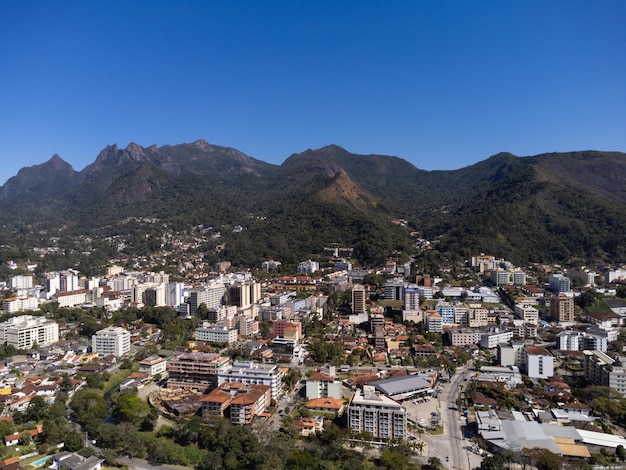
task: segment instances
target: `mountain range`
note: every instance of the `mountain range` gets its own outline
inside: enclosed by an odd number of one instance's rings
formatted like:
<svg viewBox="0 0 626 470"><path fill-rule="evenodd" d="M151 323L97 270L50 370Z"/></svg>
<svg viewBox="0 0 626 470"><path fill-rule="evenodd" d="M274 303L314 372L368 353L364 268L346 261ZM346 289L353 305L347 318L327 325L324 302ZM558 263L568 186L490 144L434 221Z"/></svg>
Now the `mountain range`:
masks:
<svg viewBox="0 0 626 470"><path fill-rule="evenodd" d="M92 164L77 172L57 155L42 164L22 169L0 188L0 237L13 249L0 257L26 253L29 244L49 244L48 237L86 236L91 238L125 236L143 229L122 222L129 219L154 218L170 230L183 231L196 226L220 227L224 249L219 255L245 267L272 258L292 263L320 252L325 245L336 244L354 246L356 260L365 265L379 263L393 253L413 251L414 242L409 233L431 240L438 253L460 260L482 251L522 264L534 262L585 263L626 261L626 153L593 151L554 153L522 157L503 152L471 166L451 171L425 171L398 157L353 154L335 145L291 155L279 166L255 159L233 148L217 146L200 140L189 144L144 147L131 143L123 150L112 144L101 151ZM142 237L157 237L154 225ZM233 225L246 228L236 234L231 233Z"/></svg>

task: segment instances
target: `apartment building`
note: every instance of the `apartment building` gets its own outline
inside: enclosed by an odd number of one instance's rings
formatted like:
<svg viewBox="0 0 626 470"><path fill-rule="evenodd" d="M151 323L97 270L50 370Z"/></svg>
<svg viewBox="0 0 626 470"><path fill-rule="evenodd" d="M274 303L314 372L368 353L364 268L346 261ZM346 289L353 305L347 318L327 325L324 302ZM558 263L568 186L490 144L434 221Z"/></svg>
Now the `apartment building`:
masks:
<svg viewBox="0 0 626 470"><path fill-rule="evenodd" d="M314 273L319 270L319 263L315 261L310 260L306 260L308 261L300 262L298 265L297 270L298 274L310 274Z"/></svg>
<svg viewBox="0 0 626 470"><path fill-rule="evenodd" d="M357 390L353 396L348 407L348 424L351 429L356 432L370 432L375 438L384 439L406 439L407 435L407 412L405 408L397 402L386 396L377 394L375 388L369 385L365 385L362 390Z"/></svg>
<svg viewBox="0 0 626 470"><path fill-rule="evenodd" d="M552 296L550 300L550 317L559 322L575 322L574 307L574 299L562 293L556 296Z"/></svg>
<svg viewBox="0 0 626 470"><path fill-rule="evenodd" d="M92 299L92 291L87 289L80 289L82 290L64 291L58 291L54 294L53 298L59 303L59 307L66 308L70 308L85 304Z"/></svg>
<svg viewBox="0 0 626 470"><path fill-rule="evenodd" d="M427 321L426 322L426 328L428 332L434 332L443 333L443 324L442 319L440 314L435 311L427 311L426 314Z"/></svg>
<svg viewBox="0 0 626 470"><path fill-rule="evenodd" d="M486 327L488 324L488 310L480 304L473 303L468 305L469 309L468 316L468 326L471 328L475 328Z"/></svg>
<svg viewBox="0 0 626 470"><path fill-rule="evenodd" d="M168 377L167 388L172 389L192 389L201 393L205 393L216 388L218 384L218 373L228 367L230 360L226 357L210 353L184 353L169 360L167 364Z"/></svg>
<svg viewBox="0 0 626 470"><path fill-rule="evenodd" d="M355 314L363 313L366 312L366 298L367 298L365 285L357 284L352 287L352 312Z"/></svg>
<svg viewBox="0 0 626 470"><path fill-rule="evenodd" d="M442 324L447 325L451 325L455 324L455 309L454 305L444 301L440 300L435 307L436 312L439 314L442 320Z"/></svg>
<svg viewBox="0 0 626 470"><path fill-rule="evenodd" d="M216 309L220 307L227 289L223 282L213 282L202 286L199 286L189 291L189 295L188 299L190 315L197 316L197 309L201 304L205 304L208 309Z"/></svg>
<svg viewBox="0 0 626 470"><path fill-rule="evenodd" d="M562 273L555 273L550 275L549 282L549 286L551 291L559 293L565 293L570 292L571 288L571 282L569 278Z"/></svg>
<svg viewBox="0 0 626 470"><path fill-rule="evenodd" d="M515 304L515 314L517 318L521 319L525 323L529 323L535 325L539 325L539 313L537 309L528 304Z"/></svg>
<svg viewBox="0 0 626 470"><path fill-rule="evenodd" d="M588 382L594 385L608 386L615 389L624 396L626 396L626 357L620 356L614 359L602 352L594 350L585 350L583 353L585 357L584 365L585 369L585 377Z"/></svg>
<svg viewBox="0 0 626 470"><path fill-rule="evenodd" d="M520 270L511 271L507 270L492 270L490 280L493 285L497 286L508 285L512 285L521 286L526 284L526 273Z"/></svg>
<svg viewBox="0 0 626 470"><path fill-rule="evenodd" d="M404 280L403 278L395 278L386 281L384 287L384 296L385 300L404 300L404 292L405 288L408 284Z"/></svg>
<svg viewBox="0 0 626 470"><path fill-rule="evenodd" d="M120 357L130 350L130 333L122 327L111 326L98 331L92 336L92 351L101 356L113 355L117 357Z"/></svg>
<svg viewBox="0 0 626 470"><path fill-rule="evenodd" d="M57 323L44 317L37 317L30 315L21 315L0 323L0 342L3 344L11 345L20 350L27 350L32 348L35 343L40 346L50 345L56 343L59 339L59 329Z"/></svg>
<svg viewBox="0 0 626 470"><path fill-rule="evenodd" d="M30 296L24 297L14 297L2 300L2 309L3 313L16 313L22 311L27 311L38 310L39 306L39 300L35 297Z"/></svg>
<svg viewBox="0 0 626 470"><path fill-rule="evenodd" d="M217 385L227 382L231 382L242 383L246 385L268 385L270 388L271 398L276 399L282 394L283 378L285 374L285 369L281 368L275 364L261 364L248 361L234 361L231 366L221 367L217 372Z"/></svg>
<svg viewBox="0 0 626 470"><path fill-rule="evenodd" d="M269 405L271 400L270 393L270 387L266 385L245 385L241 383L237 383L225 382L202 398L202 415L204 419L208 419L212 416L230 417L232 424L246 425L251 423L254 417L259 415L264 412Z"/></svg>
<svg viewBox="0 0 626 470"><path fill-rule="evenodd" d="M545 348L537 346L525 346L522 350L522 362L527 374L530 378L541 378L545 379L554 376L554 358Z"/></svg>
<svg viewBox="0 0 626 470"><path fill-rule="evenodd" d="M474 345L480 343L482 332L474 330L460 329L449 329L447 332L452 346L461 347L470 345Z"/></svg>
<svg viewBox="0 0 626 470"><path fill-rule="evenodd" d="M204 325L195 329L194 334L195 340L211 343L222 343L231 345L237 342L238 336L238 329L230 329L224 326L212 326Z"/></svg>
<svg viewBox="0 0 626 470"><path fill-rule="evenodd" d="M483 348L487 348L492 349L497 347L501 343L506 343L513 338L513 331L501 331L497 330L497 331L486 332L481 335L480 346Z"/></svg>
<svg viewBox="0 0 626 470"><path fill-rule="evenodd" d="M403 321L413 321L417 323L424 320L422 311L420 308L420 303L419 301L420 293L418 288L415 284L405 288L404 290L403 311L402 309L403 317Z"/></svg>
<svg viewBox="0 0 626 470"><path fill-rule="evenodd" d="M270 391L270 386L266 385L259 384L255 385L248 385L240 389L234 398L230 401L230 418L232 424L244 425L251 424L254 417L262 414L269 405L271 400Z"/></svg>
<svg viewBox="0 0 626 470"><path fill-rule="evenodd" d="M302 338L302 323L298 321L285 320L281 320L277 319L272 322L272 334L280 337L284 337L287 330L291 328L296 328L296 335L298 339Z"/></svg>
<svg viewBox="0 0 626 470"><path fill-rule="evenodd" d="M327 372L322 370L313 373L306 381L306 398L311 399L326 398L330 397L338 399L342 398L341 382L335 375L335 369L332 365Z"/></svg>
<svg viewBox="0 0 626 470"><path fill-rule="evenodd" d="M152 377L158 374L162 374L166 372L167 368L167 362L165 358L154 355L140 361L139 366L139 371L148 374L148 376Z"/></svg>

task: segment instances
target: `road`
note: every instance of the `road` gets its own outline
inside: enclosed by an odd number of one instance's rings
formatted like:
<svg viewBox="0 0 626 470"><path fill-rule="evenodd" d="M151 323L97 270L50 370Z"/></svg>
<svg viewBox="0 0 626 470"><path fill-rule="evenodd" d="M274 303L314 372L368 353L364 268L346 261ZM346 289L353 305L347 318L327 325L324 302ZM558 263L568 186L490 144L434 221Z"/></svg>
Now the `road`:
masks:
<svg viewBox="0 0 626 470"><path fill-rule="evenodd" d="M440 410L440 414L444 431L444 435L438 436L433 436L429 441L429 456L439 458L444 466L452 470L470 470L475 467L470 461L470 454L467 448L469 442L464 441L461 425L459 421L459 411L457 408L456 401L462 387L465 382L473 373L468 367L463 367L458 369L456 374L452 377L449 383L445 385L439 396Z"/></svg>

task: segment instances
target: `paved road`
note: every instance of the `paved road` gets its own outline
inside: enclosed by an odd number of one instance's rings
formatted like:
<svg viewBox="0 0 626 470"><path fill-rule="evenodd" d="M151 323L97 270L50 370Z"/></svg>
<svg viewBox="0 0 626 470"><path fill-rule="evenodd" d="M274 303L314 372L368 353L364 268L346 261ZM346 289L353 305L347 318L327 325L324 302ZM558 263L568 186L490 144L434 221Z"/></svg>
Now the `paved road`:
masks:
<svg viewBox="0 0 626 470"><path fill-rule="evenodd" d="M445 466L452 470L470 470L479 464L471 453L467 449L470 443L464 440L456 402L465 380L474 373L466 366L458 370L449 383L445 385L439 396L439 410L444 430L444 434L440 436L432 436L428 441L428 453L430 457L438 457Z"/></svg>

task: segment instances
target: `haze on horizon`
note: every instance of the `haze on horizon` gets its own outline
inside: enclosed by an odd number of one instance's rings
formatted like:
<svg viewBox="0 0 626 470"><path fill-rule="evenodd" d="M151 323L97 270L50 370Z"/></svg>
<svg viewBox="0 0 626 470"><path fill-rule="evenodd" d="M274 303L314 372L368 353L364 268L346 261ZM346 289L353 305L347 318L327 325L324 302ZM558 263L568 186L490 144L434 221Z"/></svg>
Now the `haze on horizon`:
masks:
<svg viewBox="0 0 626 470"><path fill-rule="evenodd" d="M79 171L94 160L101 149L110 144L171 145L203 139L212 144L233 147L266 162L280 164L291 154L335 143L354 153L396 155L425 170L458 169L505 150L520 156L556 151L589 150L626 151L626 30L622 27L626 14L626 2L618 0L591 1L435 2L370 1L320 2L178 2L141 0L134 2L3 2L0 18L0 52L0 185L23 167L43 163L56 153Z"/></svg>

